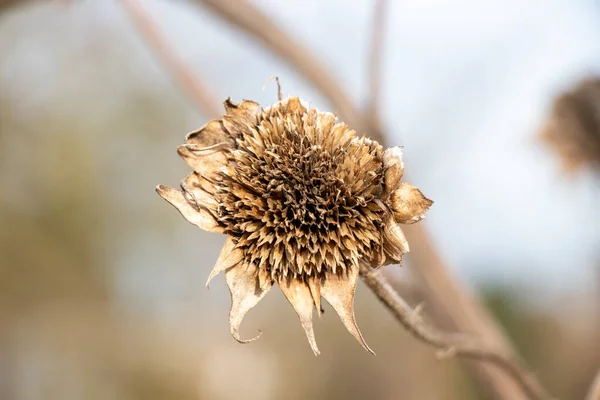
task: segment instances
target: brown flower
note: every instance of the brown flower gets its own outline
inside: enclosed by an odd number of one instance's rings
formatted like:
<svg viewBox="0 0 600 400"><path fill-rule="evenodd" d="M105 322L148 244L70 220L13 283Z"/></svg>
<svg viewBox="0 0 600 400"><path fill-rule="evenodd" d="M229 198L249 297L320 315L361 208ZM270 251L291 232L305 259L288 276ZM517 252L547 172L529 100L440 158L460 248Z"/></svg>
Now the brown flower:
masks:
<svg viewBox="0 0 600 400"><path fill-rule="evenodd" d="M358 136L332 114L315 110L296 97L290 97L262 110L256 102L245 100L236 105L228 99L224 104L226 115L187 135L186 144L179 146L178 153L194 170L181 184L181 191L159 185L156 191L177 209L190 222L207 231L227 234L227 240L207 281L223 271L232 297L230 324L233 337L243 343L257 339L244 340L240 338L239 327L245 314L263 298L273 285L277 284L296 311L315 354L319 354L312 327L313 307L321 314L321 296L329 302L352 335L370 352L355 322L353 304L360 262L367 262L373 267L400 262L409 246L399 225L418 222L432 203L414 186L400 182L403 172L400 148L383 149L377 142Z"/></svg>
<svg viewBox="0 0 600 400"><path fill-rule="evenodd" d="M593 168L600 169L600 78L591 77L581 81L571 90L560 95L554 100L551 112L540 132L540 137L560 156L564 170L568 172L575 172L586 166Z"/></svg>

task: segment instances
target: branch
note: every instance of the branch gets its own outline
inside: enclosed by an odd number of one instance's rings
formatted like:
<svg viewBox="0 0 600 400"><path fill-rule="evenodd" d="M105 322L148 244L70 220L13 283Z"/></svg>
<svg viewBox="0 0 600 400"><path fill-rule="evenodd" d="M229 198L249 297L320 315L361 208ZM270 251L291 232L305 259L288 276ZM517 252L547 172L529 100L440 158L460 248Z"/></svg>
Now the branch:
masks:
<svg viewBox="0 0 600 400"><path fill-rule="evenodd" d="M426 325L420 315L420 307L412 309L391 286L383 276L380 271L361 264L360 272L364 282L404 327L416 338L440 350L438 357L443 358L456 356L491 362L506 371L520 386L531 399L548 399L552 398L538 382L534 375L521 366L520 362L509 354L505 354L502 350L493 348L482 341L459 334L448 334L437 331Z"/></svg>
<svg viewBox="0 0 600 400"><path fill-rule="evenodd" d="M171 50L172 46L170 45L152 20L149 14L143 9L138 0L122 0L123 7L136 27L150 46L153 48L166 69L170 71L177 82L179 88L182 88L185 92L200 108L204 112L210 117L215 117L221 115L221 108L217 107L219 103L212 95L208 89L189 68L184 62L174 55Z"/></svg>
<svg viewBox="0 0 600 400"><path fill-rule="evenodd" d="M384 33L386 26L386 19L389 4L388 0L376 0L373 15L371 41L370 41L368 62L367 69L367 76L368 90L367 99L366 118L369 124L376 132L376 136L383 138L380 122L379 113L381 97L380 91L381 89L381 62L383 54L383 49Z"/></svg>
<svg viewBox="0 0 600 400"><path fill-rule="evenodd" d="M600 400L600 370L599 370L594 379L587 395L586 396L585 400Z"/></svg>

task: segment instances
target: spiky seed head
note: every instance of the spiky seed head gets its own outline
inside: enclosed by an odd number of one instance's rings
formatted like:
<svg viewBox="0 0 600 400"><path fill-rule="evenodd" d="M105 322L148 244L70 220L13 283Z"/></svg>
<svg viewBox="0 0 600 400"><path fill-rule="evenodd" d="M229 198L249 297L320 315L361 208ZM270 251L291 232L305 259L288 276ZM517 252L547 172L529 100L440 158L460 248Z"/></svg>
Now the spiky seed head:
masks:
<svg viewBox="0 0 600 400"><path fill-rule="evenodd" d="M316 110L297 97L290 97L262 110L257 102L246 100L237 105L229 99L224 102L226 115L187 135L186 142L178 148L178 153L194 170L181 184L181 190L158 186L157 192L179 210L188 221L207 231L227 234L227 239L209 279L223 271L232 296L230 315L231 334L240 342L253 341L240 339L239 327L245 314L260 301L273 285L277 284L296 311L315 355L319 353L314 336L312 322L313 308L321 313L320 298L327 300L336 311L346 327L366 349L370 351L356 325L353 304L360 263L365 262L374 267L401 261L409 246L399 225L418 222L432 203L414 186L401 182L404 167L400 148L384 149L375 141L359 136L333 114Z"/></svg>

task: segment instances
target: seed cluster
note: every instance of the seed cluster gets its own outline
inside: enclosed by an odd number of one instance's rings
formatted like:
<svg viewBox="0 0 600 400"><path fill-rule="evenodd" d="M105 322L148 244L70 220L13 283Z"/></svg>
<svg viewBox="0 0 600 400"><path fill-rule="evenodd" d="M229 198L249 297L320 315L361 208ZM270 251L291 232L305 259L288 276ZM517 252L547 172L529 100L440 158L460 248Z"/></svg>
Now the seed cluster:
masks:
<svg viewBox="0 0 600 400"><path fill-rule="evenodd" d="M233 166L228 169L216 195L219 205L219 221L226 226L226 232L237 239L237 245L246 249L248 262L268 271L271 279L277 281L288 276L292 277L321 275L326 272L338 273L366 258L379 247L385 206L378 198L382 192L382 149L379 144L366 138L358 138L345 124L337 123L334 114L320 113L313 109L305 112L292 102L287 109L268 109L259 114L257 126L250 127L250 133L237 138L237 150L232 152Z"/></svg>

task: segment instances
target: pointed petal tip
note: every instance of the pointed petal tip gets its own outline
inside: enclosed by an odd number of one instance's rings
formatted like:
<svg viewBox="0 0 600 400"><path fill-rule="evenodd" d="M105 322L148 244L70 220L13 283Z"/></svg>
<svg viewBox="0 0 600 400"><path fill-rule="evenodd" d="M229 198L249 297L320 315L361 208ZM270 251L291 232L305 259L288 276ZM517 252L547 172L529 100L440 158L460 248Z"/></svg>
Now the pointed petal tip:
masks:
<svg viewBox="0 0 600 400"><path fill-rule="evenodd" d="M364 348L371 354L375 354L373 350L368 346L361 333L357 325L354 313L354 298L359 272L357 267L349 269L347 279L334 275L325 280L321 289L321 293L323 297L335 310L346 328Z"/></svg>

